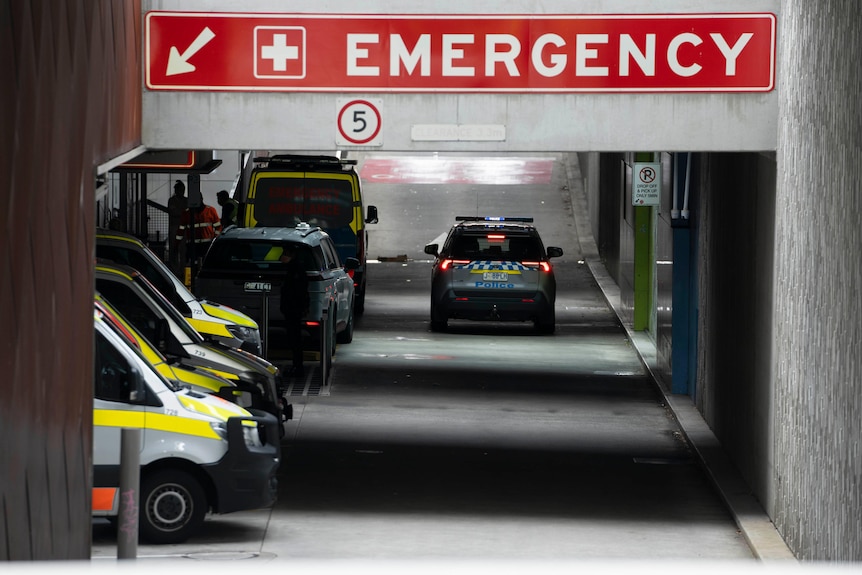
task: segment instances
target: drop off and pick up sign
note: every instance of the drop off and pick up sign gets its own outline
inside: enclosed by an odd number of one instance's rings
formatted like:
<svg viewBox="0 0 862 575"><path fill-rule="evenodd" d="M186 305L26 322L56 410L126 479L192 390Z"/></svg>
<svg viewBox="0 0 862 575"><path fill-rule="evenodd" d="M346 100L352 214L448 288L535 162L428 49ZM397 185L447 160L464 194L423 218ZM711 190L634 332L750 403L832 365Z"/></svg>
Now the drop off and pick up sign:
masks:
<svg viewBox="0 0 862 575"><path fill-rule="evenodd" d="M774 88L776 17L770 13L602 15L445 15L255 14L154 11L147 13L145 23L145 79L148 90L358 92L512 92L516 93L629 92L768 92Z"/></svg>

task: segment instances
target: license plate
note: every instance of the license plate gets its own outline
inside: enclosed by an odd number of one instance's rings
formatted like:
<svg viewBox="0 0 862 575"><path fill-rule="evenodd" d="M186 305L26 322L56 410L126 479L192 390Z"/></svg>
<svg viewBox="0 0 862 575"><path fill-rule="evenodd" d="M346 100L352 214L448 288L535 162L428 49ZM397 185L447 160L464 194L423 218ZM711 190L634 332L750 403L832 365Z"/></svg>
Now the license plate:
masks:
<svg viewBox="0 0 862 575"><path fill-rule="evenodd" d="M508 281L508 272L483 272L483 279L486 281Z"/></svg>
<svg viewBox="0 0 862 575"><path fill-rule="evenodd" d="M246 282L244 285L244 290L247 292L267 292L271 291L271 283L265 282Z"/></svg>

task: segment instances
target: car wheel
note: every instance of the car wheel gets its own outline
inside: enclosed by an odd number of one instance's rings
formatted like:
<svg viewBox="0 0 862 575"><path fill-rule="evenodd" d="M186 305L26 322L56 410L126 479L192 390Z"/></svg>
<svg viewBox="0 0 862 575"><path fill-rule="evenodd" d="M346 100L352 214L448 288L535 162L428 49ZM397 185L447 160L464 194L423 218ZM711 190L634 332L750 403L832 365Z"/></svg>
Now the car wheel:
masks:
<svg viewBox="0 0 862 575"><path fill-rule="evenodd" d="M535 327L536 331L541 334L551 334L555 333L555 323L551 322L552 323L542 323L536 322Z"/></svg>
<svg viewBox="0 0 862 575"><path fill-rule="evenodd" d="M347 344L351 343L353 338L354 324L354 314L352 310L349 315L347 324L344 330L337 335L337 342L340 343Z"/></svg>
<svg viewBox="0 0 862 575"><path fill-rule="evenodd" d="M205 494L201 485L193 476L183 471L175 470L161 470L143 477L141 482L140 521L140 535L142 539L154 544L163 544L180 543L186 540L200 528L206 515L207 505Z"/></svg>
<svg viewBox="0 0 862 575"><path fill-rule="evenodd" d="M536 331L541 334L553 334L555 331L555 315L552 309L551 312L546 314L542 317L535 320L534 325Z"/></svg>
<svg viewBox="0 0 862 575"><path fill-rule="evenodd" d="M365 304L365 289L363 288L356 292L355 299L355 313L359 315L364 314Z"/></svg>
<svg viewBox="0 0 862 575"><path fill-rule="evenodd" d="M432 332L442 332L447 330L448 324L448 318L444 317L442 319L438 317L437 309L433 301L431 305L430 320L430 328Z"/></svg>

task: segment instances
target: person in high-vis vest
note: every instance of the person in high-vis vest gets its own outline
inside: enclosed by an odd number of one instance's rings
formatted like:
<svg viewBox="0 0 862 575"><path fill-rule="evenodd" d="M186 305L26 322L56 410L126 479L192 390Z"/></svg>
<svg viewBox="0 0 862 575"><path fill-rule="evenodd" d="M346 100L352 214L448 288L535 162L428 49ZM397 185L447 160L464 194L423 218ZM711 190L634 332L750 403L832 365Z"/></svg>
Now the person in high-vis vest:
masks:
<svg viewBox="0 0 862 575"><path fill-rule="evenodd" d="M175 239L176 247L184 242L188 243L187 253L189 262L193 265L205 255L211 243L221 232L221 222L219 214L214 207L205 204L199 207L189 208L182 215Z"/></svg>
<svg viewBox="0 0 862 575"><path fill-rule="evenodd" d="M235 199L231 198L226 190L222 190L217 193L217 201L222 208L221 219L222 229L225 229L229 226L234 225L238 225L239 204Z"/></svg>

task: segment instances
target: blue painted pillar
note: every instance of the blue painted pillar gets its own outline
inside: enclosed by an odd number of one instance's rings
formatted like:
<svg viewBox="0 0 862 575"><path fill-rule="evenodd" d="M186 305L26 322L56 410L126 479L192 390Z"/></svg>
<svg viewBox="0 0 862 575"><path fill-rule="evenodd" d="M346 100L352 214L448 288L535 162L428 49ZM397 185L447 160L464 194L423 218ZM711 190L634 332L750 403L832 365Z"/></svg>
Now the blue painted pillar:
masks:
<svg viewBox="0 0 862 575"><path fill-rule="evenodd" d="M690 277L691 269L690 228L688 219L677 218L672 220L673 233L672 324L672 381L671 392L675 394L689 394L689 361L692 339L689 317L691 309Z"/></svg>
<svg viewBox="0 0 862 575"><path fill-rule="evenodd" d="M672 373L671 392L675 394L685 394L693 396L696 371L697 327L696 291L696 266L692 260L694 233L691 226L690 214L687 209L690 167L691 154L676 154L675 161L676 166L674 184L676 190L681 191L679 201L686 208L679 211L675 205L672 214L673 250L672 303L672 358L671 365Z"/></svg>

